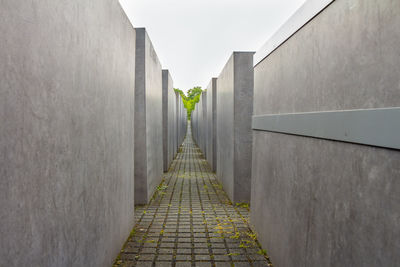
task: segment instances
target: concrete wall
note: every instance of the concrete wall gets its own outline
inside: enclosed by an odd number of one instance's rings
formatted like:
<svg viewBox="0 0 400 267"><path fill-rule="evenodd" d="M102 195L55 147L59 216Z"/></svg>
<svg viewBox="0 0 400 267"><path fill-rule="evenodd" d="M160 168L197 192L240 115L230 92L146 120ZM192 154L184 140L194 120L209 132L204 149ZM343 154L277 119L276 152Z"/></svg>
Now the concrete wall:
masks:
<svg viewBox="0 0 400 267"><path fill-rule="evenodd" d="M177 153L180 145L179 141L180 139L180 128L181 114L180 107L181 103L180 102L182 101L178 92L175 92L175 106L176 112L175 117L176 115L175 121L176 119L176 126L175 124L176 130L175 128L176 133L175 140L175 147Z"/></svg>
<svg viewBox="0 0 400 267"><path fill-rule="evenodd" d="M163 168L165 173L167 171L177 151L177 112L176 108L177 108L176 102L177 98L175 92L173 88L173 82L170 74L168 70L162 70L162 79L163 87L162 92L163 110L162 114L163 118Z"/></svg>
<svg viewBox="0 0 400 267"><path fill-rule="evenodd" d="M212 171L216 172L216 130L217 126L216 121L216 99L217 79L213 77L207 88L207 108L206 123L207 127L206 132L206 156L207 160L211 167Z"/></svg>
<svg viewBox="0 0 400 267"><path fill-rule="evenodd" d="M251 119L253 103L253 52L234 52L223 69L217 80L217 152L217 176L221 181L225 190L233 202L250 202L251 174L251 161L252 155L251 150L252 142Z"/></svg>
<svg viewBox="0 0 400 267"><path fill-rule="evenodd" d="M135 52L135 32L116 0L98 0L95 4L87 0L71 2L43 0L34 2L18 1L0 1L0 75L0 173L0 266L110 266L133 227L134 184L133 179L133 160Z"/></svg>
<svg viewBox="0 0 400 267"><path fill-rule="evenodd" d="M169 151L170 161L169 165L171 164L176 155L178 150L177 148L178 144L177 139L178 135L177 128L178 118L177 116L178 112L176 103L177 99L176 96L176 92L174 91L172 77L171 79L171 86L169 92L168 90L169 96L168 100L169 102L168 110L169 118L169 130L168 128L169 134L168 132L169 138L169 145L168 149Z"/></svg>
<svg viewBox="0 0 400 267"><path fill-rule="evenodd" d="M200 104L201 107L200 112L201 112L200 117L200 128L199 126L200 134L200 147L205 157L206 157L207 153L206 154L207 134L207 126L206 122L207 118L207 92L205 91L203 91L200 98L201 99Z"/></svg>
<svg viewBox="0 0 400 267"><path fill-rule="evenodd" d="M196 103L195 106L194 110L192 111L191 118L192 136L195 143L198 145L198 132L199 126L199 111L200 107L199 103Z"/></svg>
<svg viewBox="0 0 400 267"><path fill-rule="evenodd" d="M276 266L400 266L400 210L399 206L400 186L400 151L369 146L254 130L251 221L259 235L259 239ZM395 107L400 107L400 16L400 1L376 0L337 0L255 67L254 115Z"/></svg>
<svg viewBox="0 0 400 267"><path fill-rule="evenodd" d="M207 92L204 91L200 96L199 102L195 104L195 109L192 113L192 118L191 122L192 128L192 132L193 138L196 143L204 155L205 157L206 155L207 137L207 126L206 122L207 118Z"/></svg>
<svg viewBox="0 0 400 267"><path fill-rule="evenodd" d="M187 123L187 112L185 108L183 103L182 98L179 94L178 96L178 110L177 115L178 113L177 120L177 132L178 130L177 139L177 143L178 149L181 145L186 135Z"/></svg>
<svg viewBox="0 0 400 267"><path fill-rule="evenodd" d="M193 127L194 133L194 139L197 145L199 145L200 131L200 118L201 110L200 112L201 106L198 102L195 106L194 114L195 114L194 120L194 124L195 126Z"/></svg>
<svg viewBox="0 0 400 267"><path fill-rule="evenodd" d="M180 140L179 144L182 144L186 136L188 119L187 115L187 111L185 107L184 106L182 99L181 98L180 105L180 111L181 117L180 122L181 126L180 135Z"/></svg>
<svg viewBox="0 0 400 267"><path fill-rule="evenodd" d="M136 68L135 91L135 204L147 204L151 197L155 189L162 179L163 169L163 150L162 117L162 71L160 62L145 29L143 28L136 28Z"/></svg>

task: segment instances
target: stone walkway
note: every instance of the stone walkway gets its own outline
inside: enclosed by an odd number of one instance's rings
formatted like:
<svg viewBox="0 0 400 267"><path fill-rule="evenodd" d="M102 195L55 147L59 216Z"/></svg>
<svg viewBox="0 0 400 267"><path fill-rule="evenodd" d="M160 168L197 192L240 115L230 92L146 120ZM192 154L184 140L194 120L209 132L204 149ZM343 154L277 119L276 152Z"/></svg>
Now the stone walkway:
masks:
<svg viewBox="0 0 400 267"><path fill-rule="evenodd" d="M256 239L255 234L250 230L248 222L249 211L246 204L233 205L223 190L200 150L194 143L189 128L187 136L168 172L164 174L164 180L157 189L149 205L135 207L135 214L136 225L118 257L115 262L114 266L137 266L141 267L152 266L168 266L185 267L196 266L200 267L245 266L272 266L268 260Z"/></svg>

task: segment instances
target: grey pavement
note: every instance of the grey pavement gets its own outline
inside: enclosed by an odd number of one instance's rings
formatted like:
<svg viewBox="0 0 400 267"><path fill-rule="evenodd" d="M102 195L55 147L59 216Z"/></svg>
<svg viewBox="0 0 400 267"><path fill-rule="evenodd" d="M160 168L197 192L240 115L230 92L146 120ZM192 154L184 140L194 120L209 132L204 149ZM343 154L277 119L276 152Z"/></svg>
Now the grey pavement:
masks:
<svg viewBox="0 0 400 267"><path fill-rule="evenodd" d="M257 240L248 223L249 213L248 205L233 205L213 172L200 150L193 141L190 126L187 135L181 147L168 172L164 174L163 182L159 185L149 204L144 206L136 206L135 211L136 224L131 234L115 262L114 266L204 266L220 267L225 266L272 266Z"/></svg>

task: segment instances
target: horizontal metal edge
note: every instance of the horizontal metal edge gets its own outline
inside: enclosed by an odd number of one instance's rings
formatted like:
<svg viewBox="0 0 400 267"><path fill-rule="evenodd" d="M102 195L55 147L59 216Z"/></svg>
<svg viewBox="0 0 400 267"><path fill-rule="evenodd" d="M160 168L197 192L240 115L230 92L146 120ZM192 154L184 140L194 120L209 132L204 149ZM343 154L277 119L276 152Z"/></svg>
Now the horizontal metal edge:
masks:
<svg viewBox="0 0 400 267"><path fill-rule="evenodd" d="M253 63L255 67L259 63L269 55L283 43L285 42L294 34L323 10L330 4L336 0L308 0L289 18L269 40L255 53Z"/></svg>
<svg viewBox="0 0 400 267"><path fill-rule="evenodd" d="M316 112L281 114L256 115L252 117L252 129L266 131L297 135L325 139L368 145L396 149L400 149L400 107L395 107L391 108L369 109Z"/></svg>

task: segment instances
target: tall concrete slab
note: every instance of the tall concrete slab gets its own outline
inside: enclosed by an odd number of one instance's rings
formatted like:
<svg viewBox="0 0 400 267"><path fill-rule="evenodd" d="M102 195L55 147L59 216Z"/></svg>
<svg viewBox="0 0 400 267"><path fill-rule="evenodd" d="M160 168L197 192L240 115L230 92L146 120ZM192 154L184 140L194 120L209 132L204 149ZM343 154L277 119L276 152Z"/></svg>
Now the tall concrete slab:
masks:
<svg viewBox="0 0 400 267"><path fill-rule="evenodd" d="M181 120L180 118L181 123L180 140L180 142L178 143L182 144L186 136L187 128L188 119L186 107L185 109L184 105L182 100L181 98L180 105Z"/></svg>
<svg viewBox="0 0 400 267"><path fill-rule="evenodd" d="M399 204L400 188L400 153L398 149L389 149L312 137L258 130L254 131L251 214L251 221L259 235L259 239L276 266L400 266L400 208ZM255 65L254 116L272 115L284 119L280 114L296 114L308 112L305 116L327 115L329 111L356 110L365 114L364 120L356 123L359 127L371 121L372 109L400 107L400 16L400 1L337 0L322 10L310 21L304 21L304 26L272 52ZM313 3L309 1L297 14L295 18L308 12ZM310 119L310 125L296 125L296 120L289 125L293 129L300 127L308 128L315 123ZM317 127L316 132L328 134L329 128ZM345 124L338 123L336 130L346 132ZM369 133L355 133L350 131L346 134L353 136ZM392 126L379 129L383 134ZM293 25L293 19L287 24Z"/></svg>
<svg viewBox="0 0 400 267"><path fill-rule="evenodd" d="M184 106L182 99L182 98L179 94L178 99L178 147L180 147L186 135L187 121L187 112Z"/></svg>
<svg viewBox="0 0 400 267"><path fill-rule="evenodd" d="M199 142L200 140L200 147L205 157L207 156L206 149L207 137L206 132L207 134L207 126L206 122L207 116L207 92L205 91L203 91L200 98L201 99L199 105L201 106L200 113L201 111L199 125L200 137Z"/></svg>
<svg viewBox="0 0 400 267"><path fill-rule="evenodd" d="M221 180L225 190L233 202L250 202L252 149L252 143L251 117L253 110L253 90L254 82L253 59L253 52L234 52L229 59L217 80L217 152L217 178Z"/></svg>
<svg viewBox="0 0 400 267"><path fill-rule="evenodd" d="M162 72L161 65L145 28L136 28L136 68L135 91L135 190L135 204L147 204L152 196L157 185L161 182L163 173L163 153L162 98Z"/></svg>
<svg viewBox="0 0 400 267"><path fill-rule="evenodd" d="M163 89L162 90L163 112L163 168L165 173L167 171L176 153L177 139L177 123L176 100L176 96L175 92L173 88L173 81L171 76L168 70L162 70L162 77Z"/></svg>
<svg viewBox="0 0 400 267"><path fill-rule="evenodd" d="M0 206L0 266L111 266L134 224L134 167L133 163L135 51L135 32L117 1L99 0L95 5L90 1L54 1L45 0L32 2L20 1L0 1L0 138Z"/></svg>
<svg viewBox="0 0 400 267"><path fill-rule="evenodd" d="M175 102L176 116L175 121L176 119L176 127L175 132L176 130L175 144L175 148L177 154L180 144L179 142L180 138L180 122L181 118L180 107L180 100L181 102L180 94L177 92L175 92Z"/></svg>
<svg viewBox="0 0 400 267"><path fill-rule="evenodd" d="M191 117L192 115L191 122L192 130L192 134L194 142L198 145L199 143L199 116L200 112L199 111L200 107L199 103L196 103L195 106L194 110L192 112Z"/></svg>
<svg viewBox="0 0 400 267"><path fill-rule="evenodd" d="M206 126L207 124L206 133L206 156L207 160L211 167L214 172L216 171L216 130L217 126L216 121L216 109L217 101L216 97L217 83L217 78L212 78L207 88L207 103Z"/></svg>

